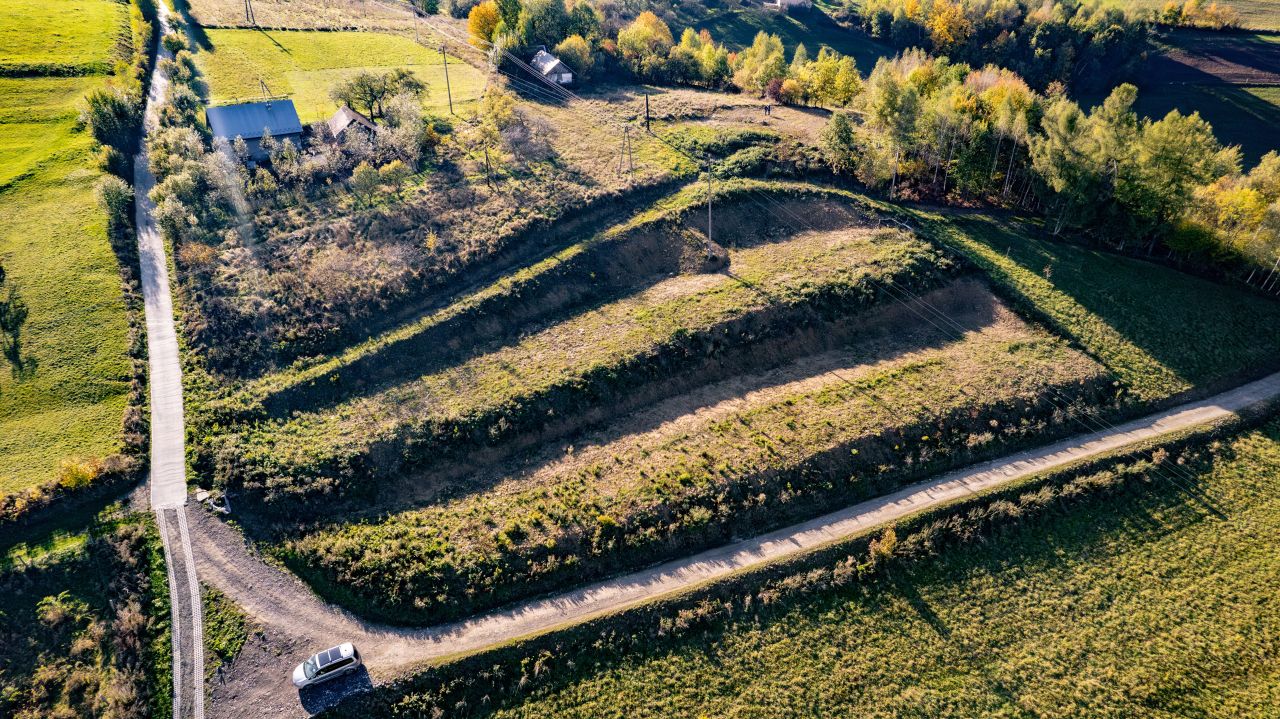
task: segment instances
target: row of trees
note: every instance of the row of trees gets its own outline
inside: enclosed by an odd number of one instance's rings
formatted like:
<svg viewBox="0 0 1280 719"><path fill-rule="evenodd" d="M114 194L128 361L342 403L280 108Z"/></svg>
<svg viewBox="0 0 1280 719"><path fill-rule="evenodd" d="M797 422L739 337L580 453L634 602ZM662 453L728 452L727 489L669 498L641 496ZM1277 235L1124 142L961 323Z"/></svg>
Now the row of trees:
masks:
<svg viewBox="0 0 1280 719"><path fill-rule="evenodd" d="M1165 25L1206 28L1218 30L1238 27L1240 23L1239 13L1233 7L1213 1L1206 5L1199 0L1186 0L1180 3L1175 0L1168 0L1156 17L1157 21Z"/></svg>
<svg viewBox="0 0 1280 719"><path fill-rule="evenodd" d="M1160 243L1179 255L1270 267L1280 252L1280 159L1271 154L1249 174L1242 173L1239 148L1224 148L1214 136L1211 126L1197 114L1183 115L1175 111L1158 120L1140 119L1132 108L1138 91L1131 85L1121 85L1100 105L1087 112L1061 92L1037 93L1014 72L989 66L979 70L916 50L878 63L852 104L856 112L834 114L822 139L831 166L896 195L905 182L917 190L944 195L950 192L988 198L1042 212L1055 234L1073 228L1120 247L1141 242L1150 252ZM1252 271L1254 281L1266 278Z"/></svg>
<svg viewBox="0 0 1280 719"><path fill-rule="evenodd" d="M851 4L845 11L872 35L903 49L917 47L977 65L989 63L1014 70L1033 86L1043 89L1055 81L1077 88L1099 88L1133 75L1150 49L1151 25L1148 20L1102 4L1097 0L1055 0L1049 4L1024 0L867 0L863 9Z"/></svg>

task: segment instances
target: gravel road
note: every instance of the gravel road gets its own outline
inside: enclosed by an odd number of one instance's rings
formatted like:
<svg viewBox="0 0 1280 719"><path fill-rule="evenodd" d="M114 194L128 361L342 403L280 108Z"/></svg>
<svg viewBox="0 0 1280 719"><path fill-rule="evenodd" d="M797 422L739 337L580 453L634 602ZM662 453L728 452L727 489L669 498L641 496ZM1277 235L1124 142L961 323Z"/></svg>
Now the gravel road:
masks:
<svg viewBox="0 0 1280 719"><path fill-rule="evenodd" d="M797 525L582 588L449 625L423 629L405 629L366 622L325 604L294 576L264 562L236 531L204 512L192 519L193 543L199 574L241 605L260 629L234 664L214 681L212 717L299 717L320 710L344 692L357 691L408 666L450 654L481 649L564 624L578 622L721 578L739 570L789 558L912 514L1042 472L1118 450L1135 443L1223 419L1256 404L1280 398L1280 372L1238 388L1113 427L959 470ZM309 654L345 640L357 643L372 674L363 674L321 693L298 693L289 682L290 669Z"/></svg>

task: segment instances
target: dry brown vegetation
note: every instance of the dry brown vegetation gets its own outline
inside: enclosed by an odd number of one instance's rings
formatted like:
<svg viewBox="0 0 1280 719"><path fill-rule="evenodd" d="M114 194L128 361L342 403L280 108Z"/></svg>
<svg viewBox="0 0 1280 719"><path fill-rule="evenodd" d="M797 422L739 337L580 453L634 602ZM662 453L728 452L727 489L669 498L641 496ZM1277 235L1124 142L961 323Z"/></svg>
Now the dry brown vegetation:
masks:
<svg viewBox="0 0 1280 719"><path fill-rule="evenodd" d="M925 471L981 456L1022 438L1055 433L1072 426L1068 401L1093 407L1108 388L1103 368L1058 340L1021 322L977 284L963 283L926 298L970 329L961 342L896 308L872 315L848 336L848 348L796 361L764 376L743 376L700 389L609 425L601 432L555 449L514 470L473 471L425 507L370 524L345 522L286 545L286 557L323 592L348 599L370 612L400 621L427 621L583 580L808 516L834 503L874 495ZM414 485L419 499L441 487Z"/></svg>
<svg viewBox="0 0 1280 719"><path fill-rule="evenodd" d="M188 0L192 17L201 25L207 27L241 27L254 26L278 29L334 29L385 30L413 32L414 18L408 6L374 0L255 0L252 4L254 23L245 18L245 3L241 0Z"/></svg>

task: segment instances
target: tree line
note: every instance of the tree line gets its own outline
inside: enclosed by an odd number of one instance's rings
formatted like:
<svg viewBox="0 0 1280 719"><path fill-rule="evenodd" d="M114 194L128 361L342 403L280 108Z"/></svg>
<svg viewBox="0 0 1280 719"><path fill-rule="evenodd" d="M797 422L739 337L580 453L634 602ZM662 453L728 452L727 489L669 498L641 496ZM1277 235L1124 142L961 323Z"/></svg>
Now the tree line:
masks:
<svg viewBox="0 0 1280 719"><path fill-rule="evenodd" d="M1056 0L1050 3L1011 0L868 0L861 9L851 0L846 0L845 14L873 36L901 49L918 48L973 64L992 64L1013 70L1034 87L1043 88L1056 81L1076 89L1098 89L1133 76L1151 49L1152 24L1146 17L1103 5L1099 0Z"/></svg>
<svg viewBox="0 0 1280 719"><path fill-rule="evenodd" d="M1134 86L1122 83L1098 106L1085 111L1059 88L1039 94L1014 72L989 65L978 69L916 50L880 60L846 111L834 113L823 133L821 142L831 168L895 195L968 196L1041 213L1053 234L1075 231L1122 250L1165 253L1184 261L1219 264L1237 270L1244 280L1268 290L1280 288L1274 265L1280 256L1280 156L1273 152L1246 174L1238 147L1223 147L1204 118L1172 111L1158 121L1139 117L1132 109L1138 93Z"/></svg>

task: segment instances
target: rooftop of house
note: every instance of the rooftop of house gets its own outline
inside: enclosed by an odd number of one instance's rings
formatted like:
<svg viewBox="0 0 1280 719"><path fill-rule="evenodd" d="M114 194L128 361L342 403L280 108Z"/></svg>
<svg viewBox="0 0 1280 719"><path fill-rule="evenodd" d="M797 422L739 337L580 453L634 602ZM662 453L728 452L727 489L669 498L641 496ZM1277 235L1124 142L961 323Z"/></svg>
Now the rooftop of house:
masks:
<svg viewBox="0 0 1280 719"><path fill-rule="evenodd" d="M572 71L566 66L556 57L548 52L544 49L540 49L533 57L531 61L532 66L544 75L564 73L569 73Z"/></svg>
<svg viewBox="0 0 1280 719"><path fill-rule="evenodd" d="M206 109L206 118L215 137L254 139L261 138L267 130L274 136L282 136L300 134L303 129L292 100L287 99L274 99L262 101L210 107Z"/></svg>
<svg viewBox="0 0 1280 719"><path fill-rule="evenodd" d="M376 126L369 118L347 106L343 104L326 123L332 135L336 137L353 124L357 124L371 131L376 130Z"/></svg>

